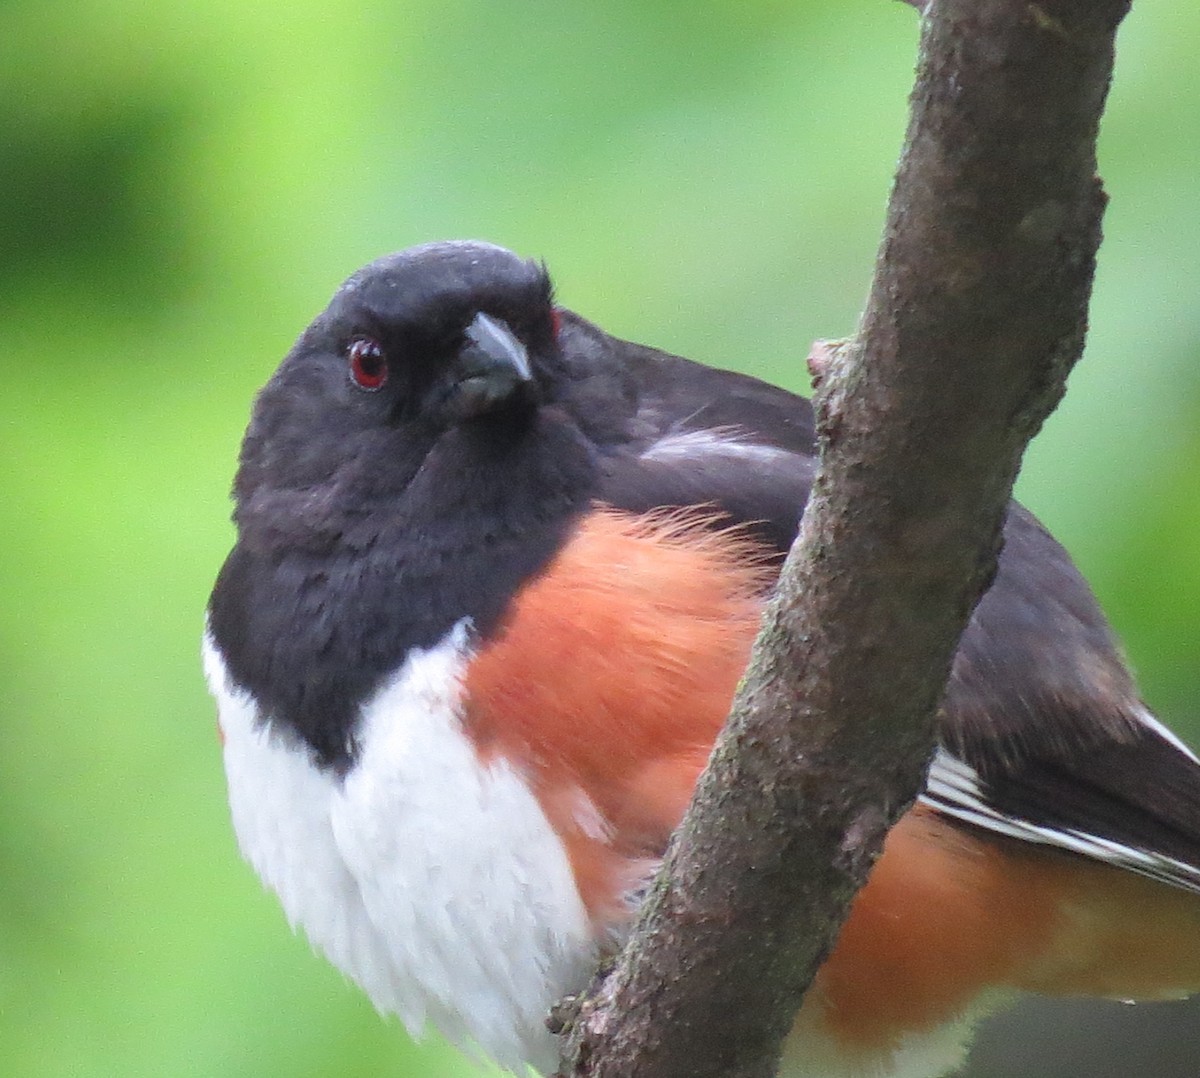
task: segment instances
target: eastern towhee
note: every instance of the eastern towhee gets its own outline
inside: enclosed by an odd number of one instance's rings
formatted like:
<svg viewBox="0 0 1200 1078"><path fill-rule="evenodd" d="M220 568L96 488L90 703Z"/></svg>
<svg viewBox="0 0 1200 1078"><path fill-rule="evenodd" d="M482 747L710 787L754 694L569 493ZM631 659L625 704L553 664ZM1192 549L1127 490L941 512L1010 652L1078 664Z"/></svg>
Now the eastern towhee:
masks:
<svg viewBox="0 0 1200 1078"><path fill-rule="evenodd" d="M584 985L600 954L618 941L683 812L740 677L774 571L793 538L815 471L813 416L806 400L756 380L615 339L555 303L545 269L494 245L463 242L426 245L378 260L351 277L297 342L256 400L234 487L237 537L209 605L204 661L218 707L234 825L244 855L321 952L415 1033L428 1023L512 1069L553 1070L556 1048L545 1022L551 1003ZM1161 999L1200 989L1200 761L1146 709L1102 612L1065 552L1025 509L1011 504L997 577L969 621L943 701L939 743L922 797L896 827L803 1006L785 1056L785 1074L826 1078L938 1076L959 1062L972 1019L1016 991Z"/></svg>

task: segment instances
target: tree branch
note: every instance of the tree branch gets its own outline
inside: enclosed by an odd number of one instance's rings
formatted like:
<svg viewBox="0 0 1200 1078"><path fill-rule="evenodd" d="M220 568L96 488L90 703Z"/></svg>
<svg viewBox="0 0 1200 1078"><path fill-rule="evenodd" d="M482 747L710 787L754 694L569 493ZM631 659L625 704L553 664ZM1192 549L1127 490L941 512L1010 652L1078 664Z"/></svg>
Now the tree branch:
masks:
<svg viewBox="0 0 1200 1078"><path fill-rule="evenodd" d="M783 1038L889 828L914 800L934 741L933 720L959 636L994 571L1005 508L1025 445L1061 397L1065 378L1081 351L1104 197L1095 173L1095 136L1111 73L1114 35L1129 0L934 0L926 11L910 122L866 311L856 341L814 354L822 461L814 492L726 728L625 950L581 1006L566 1042L564 1073L595 1078L756 1078L774 1073Z"/></svg>

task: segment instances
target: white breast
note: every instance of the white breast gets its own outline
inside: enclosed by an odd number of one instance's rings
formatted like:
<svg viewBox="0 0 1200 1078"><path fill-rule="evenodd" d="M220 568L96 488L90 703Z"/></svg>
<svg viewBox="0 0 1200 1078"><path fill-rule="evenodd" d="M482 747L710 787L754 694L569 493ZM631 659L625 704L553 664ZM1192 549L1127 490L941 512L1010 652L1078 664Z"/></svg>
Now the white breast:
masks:
<svg viewBox="0 0 1200 1078"><path fill-rule="evenodd" d="M498 1062L517 1071L524 1062L552 1071L555 1046L543 1023L550 1004L582 983L595 962L591 936L564 849L522 776L504 762L484 766L462 729L459 711L461 673L468 654L466 627L460 623L437 647L413 654L363 709L356 764L344 779L316 768L302 747L267 730L251 697L232 683L216 645L206 633L203 652L209 685L218 702L233 820L242 853L281 900L287 915L337 967L361 985L380 1010L397 1014L414 1035L429 1021L462 1047L475 1043Z"/></svg>

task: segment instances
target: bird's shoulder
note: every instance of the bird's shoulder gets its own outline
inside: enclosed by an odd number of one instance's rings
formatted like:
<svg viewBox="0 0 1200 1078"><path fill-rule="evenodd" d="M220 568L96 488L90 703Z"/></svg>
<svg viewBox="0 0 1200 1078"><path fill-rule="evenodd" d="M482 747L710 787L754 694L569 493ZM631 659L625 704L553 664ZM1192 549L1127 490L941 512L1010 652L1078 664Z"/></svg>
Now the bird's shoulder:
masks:
<svg viewBox="0 0 1200 1078"><path fill-rule="evenodd" d="M812 406L806 398L750 376L712 367L660 350L611 337L579 316L567 313L563 327L564 353L570 357L569 408L598 445L598 501L634 513L669 507L712 506L730 522L748 526L779 554L788 548L809 495L817 462Z"/></svg>

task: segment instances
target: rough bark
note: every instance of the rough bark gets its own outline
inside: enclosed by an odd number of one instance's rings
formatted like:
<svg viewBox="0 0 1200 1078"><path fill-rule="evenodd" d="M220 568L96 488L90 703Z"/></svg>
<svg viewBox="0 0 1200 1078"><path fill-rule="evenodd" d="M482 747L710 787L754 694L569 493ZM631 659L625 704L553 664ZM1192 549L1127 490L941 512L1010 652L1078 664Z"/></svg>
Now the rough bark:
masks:
<svg viewBox="0 0 1200 1078"><path fill-rule="evenodd" d="M563 1073L594 1078L759 1078L774 1073L782 1040L890 826L915 799L933 743L933 719L959 635L994 570L1003 515L1024 447L1062 395L1067 374L1081 352L1104 199L1095 168L1095 136L1111 74L1114 35L1129 0L934 0L925 11L911 118L866 310L855 340L814 353L822 461L814 492L726 728L627 947L575 1011L565 1044Z"/></svg>

